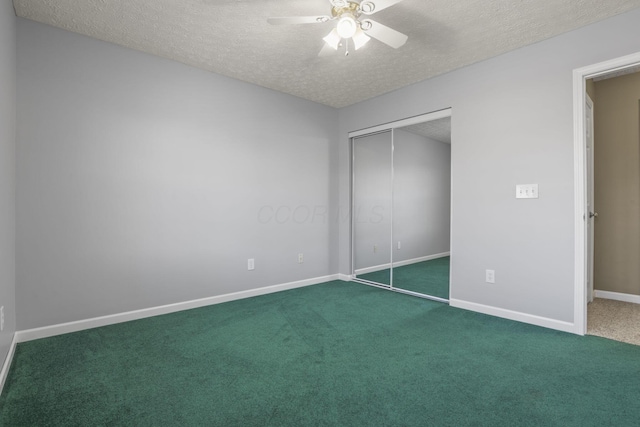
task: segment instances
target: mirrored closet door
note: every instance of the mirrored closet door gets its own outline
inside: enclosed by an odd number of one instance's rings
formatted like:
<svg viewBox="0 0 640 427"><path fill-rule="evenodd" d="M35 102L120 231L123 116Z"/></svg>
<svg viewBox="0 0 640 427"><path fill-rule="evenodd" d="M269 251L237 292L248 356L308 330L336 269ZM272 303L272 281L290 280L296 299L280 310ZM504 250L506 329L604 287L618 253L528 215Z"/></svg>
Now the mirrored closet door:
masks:
<svg viewBox="0 0 640 427"><path fill-rule="evenodd" d="M392 151L391 130L355 138L352 141L353 165L353 198L352 215L353 237L353 264L355 277L375 284L387 286L391 286L391 268L392 188Z"/></svg>
<svg viewBox="0 0 640 427"><path fill-rule="evenodd" d="M401 128L393 129L393 167L394 171L393 194L393 224L392 231L394 242L393 267L393 287L404 290L445 300L449 299L449 276L451 212L451 164L450 117L439 119Z"/></svg>
<svg viewBox="0 0 640 427"><path fill-rule="evenodd" d="M352 137L353 168L352 209L353 280L400 292L445 302L449 299L451 204L451 123L450 110L390 124L388 129L375 129Z"/></svg>

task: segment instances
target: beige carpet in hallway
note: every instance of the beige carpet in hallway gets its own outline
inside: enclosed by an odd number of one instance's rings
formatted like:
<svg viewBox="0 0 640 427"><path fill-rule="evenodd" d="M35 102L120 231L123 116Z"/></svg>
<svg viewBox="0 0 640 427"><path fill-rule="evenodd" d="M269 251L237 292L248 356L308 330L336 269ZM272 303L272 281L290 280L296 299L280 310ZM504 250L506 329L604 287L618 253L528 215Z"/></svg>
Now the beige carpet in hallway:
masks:
<svg viewBox="0 0 640 427"><path fill-rule="evenodd" d="M593 335L633 344L640 345L640 304L631 303L599 298L595 298L593 302L588 304L587 331L587 335Z"/></svg>

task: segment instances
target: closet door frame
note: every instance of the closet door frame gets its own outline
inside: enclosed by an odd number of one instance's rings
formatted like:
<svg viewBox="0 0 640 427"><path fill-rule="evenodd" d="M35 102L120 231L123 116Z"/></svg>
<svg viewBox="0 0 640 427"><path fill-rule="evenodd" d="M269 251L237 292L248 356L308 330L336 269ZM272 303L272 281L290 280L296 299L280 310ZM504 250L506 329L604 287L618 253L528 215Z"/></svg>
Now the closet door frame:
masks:
<svg viewBox="0 0 640 427"><path fill-rule="evenodd" d="M363 137L385 132L391 132L391 149L392 153L391 158L392 163L391 166L392 191L391 198L393 207L393 164L394 129L409 126L420 123L446 118L452 116L452 108L448 108L403 119L355 131L349 132L348 136L351 150L351 195L350 193L351 204L351 280L360 283L396 292L410 295L441 302L448 303L448 299L422 294L407 290L396 288L393 285L393 208L391 214L391 223L392 225L390 234L391 248L391 254L389 263L390 267L390 284L386 285L364 279L358 278L355 273L355 222L354 207L355 199L354 195L355 187L355 156L354 141L359 137Z"/></svg>
<svg viewBox="0 0 640 427"><path fill-rule="evenodd" d="M357 139L381 134L388 133L390 137L390 160L391 164L390 185L391 197L390 206L393 207L393 129L382 129L377 131L350 137L351 159L351 240L351 280L365 284L386 289L393 288L393 210L391 207L390 216L389 251L390 255L389 262L390 275L388 284L373 281L357 277L356 272L356 247L355 243L356 237L356 213L355 198L354 194L357 186L355 162L355 144Z"/></svg>

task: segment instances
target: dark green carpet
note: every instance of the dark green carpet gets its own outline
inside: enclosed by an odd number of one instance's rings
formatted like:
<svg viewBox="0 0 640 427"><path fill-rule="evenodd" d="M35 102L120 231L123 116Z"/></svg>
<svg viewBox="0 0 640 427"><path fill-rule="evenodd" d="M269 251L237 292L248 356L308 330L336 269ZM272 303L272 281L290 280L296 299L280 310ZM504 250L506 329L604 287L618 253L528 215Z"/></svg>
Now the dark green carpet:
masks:
<svg viewBox="0 0 640 427"><path fill-rule="evenodd" d="M637 426L640 419L640 347L590 336L580 337L452 308L443 304L347 282L331 282L325 284L19 344L0 402L0 425L5 426L407 426L445 425L454 426Z"/></svg>
<svg viewBox="0 0 640 427"><path fill-rule="evenodd" d="M421 262L400 267L394 267L393 272L393 287L447 299L449 299L449 289L450 257L444 257L436 259ZM359 278L385 284L390 284L390 270L386 269L362 275L358 275Z"/></svg>
<svg viewBox="0 0 640 427"><path fill-rule="evenodd" d="M393 273L393 286L399 288L446 299L449 299L449 289L450 257L443 257L432 260L417 263L405 266L394 268Z"/></svg>

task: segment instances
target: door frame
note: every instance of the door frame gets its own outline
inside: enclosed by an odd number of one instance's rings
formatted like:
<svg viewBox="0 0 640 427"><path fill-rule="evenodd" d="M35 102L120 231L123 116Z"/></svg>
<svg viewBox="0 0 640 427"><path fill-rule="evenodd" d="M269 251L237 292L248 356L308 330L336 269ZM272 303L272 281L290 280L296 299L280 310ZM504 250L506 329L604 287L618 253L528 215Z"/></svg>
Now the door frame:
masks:
<svg viewBox="0 0 640 427"><path fill-rule="evenodd" d="M594 273L595 232L595 217L592 217L592 212L595 212L594 188L595 184L594 167L595 158L594 111L594 102L588 94L585 94L585 106L589 108L590 112L589 116L589 122L585 124L586 135L590 135L591 148L586 150L587 160L586 166L587 180L587 187L586 192L587 196L586 205L586 209L587 215L585 219L587 227L587 278L587 304L593 301L594 287L593 277Z"/></svg>
<svg viewBox="0 0 640 427"><path fill-rule="evenodd" d="M586 207L588 185L587 184L586 133L585 108L586 98L586 80L592 78L627 69L633 67L640 66L640 52L573 70L574 152L574 334L585 335L587 328L587 269L590 268L588 256L587 226L588 214Z"/></svg>

